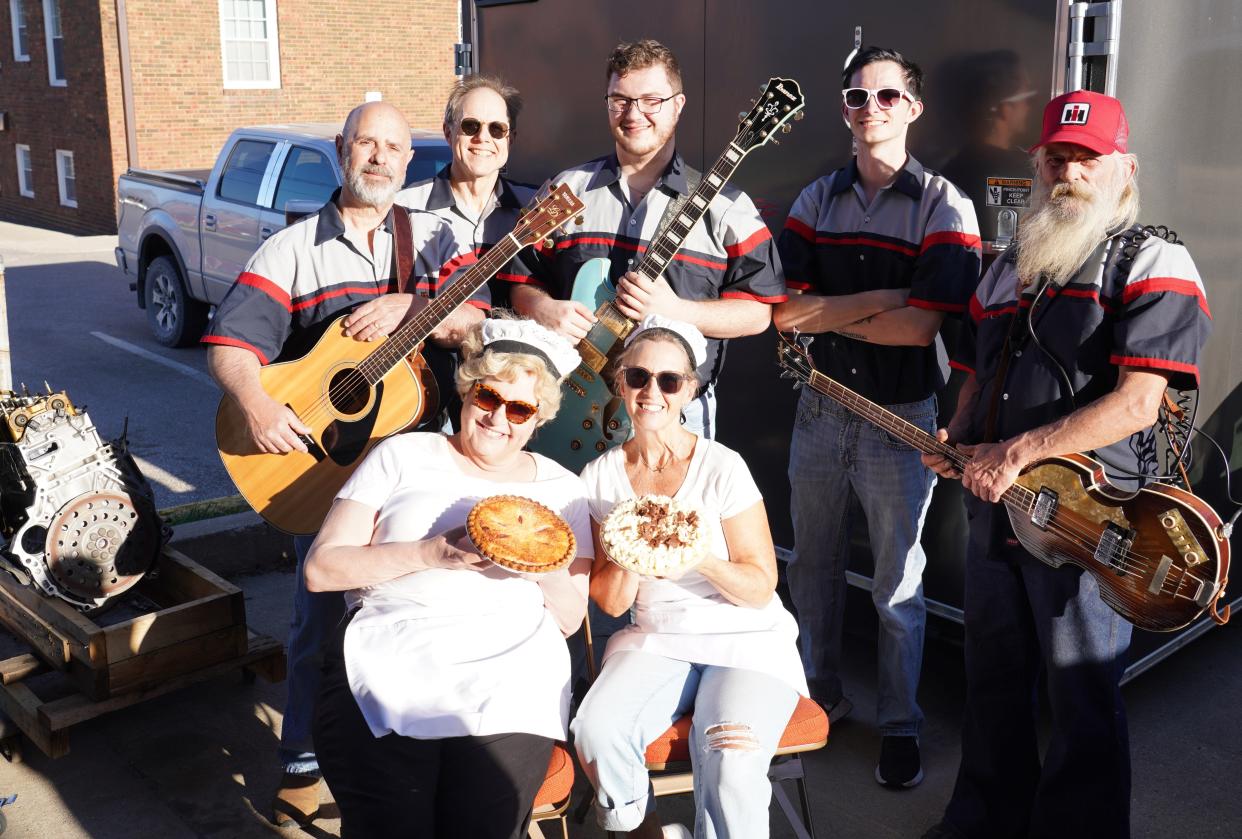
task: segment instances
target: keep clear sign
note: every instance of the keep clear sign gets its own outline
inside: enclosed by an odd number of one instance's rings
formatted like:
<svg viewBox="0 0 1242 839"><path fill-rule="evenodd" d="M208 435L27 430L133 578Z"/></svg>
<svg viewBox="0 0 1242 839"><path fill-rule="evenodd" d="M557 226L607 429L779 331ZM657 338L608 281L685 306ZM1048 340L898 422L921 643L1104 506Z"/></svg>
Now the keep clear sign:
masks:
<svg viewBox="0 0 1242 839"><path fill-rule="evenodd" d="M987 177L987 190L986 205L998 207L1029 207L1033 181L1029 178L1015 178Z"/></svg>

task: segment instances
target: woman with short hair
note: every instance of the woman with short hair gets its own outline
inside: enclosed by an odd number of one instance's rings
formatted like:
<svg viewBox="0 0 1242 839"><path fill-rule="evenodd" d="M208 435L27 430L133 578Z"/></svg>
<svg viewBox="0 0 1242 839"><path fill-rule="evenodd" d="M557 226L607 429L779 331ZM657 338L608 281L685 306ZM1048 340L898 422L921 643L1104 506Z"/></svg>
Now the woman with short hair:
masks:
<svg viewBox="0 0 1242 839"><path fill-rule="evenodd" d="M315 726L315 741L323 772L342 814L342 837L469 837L514 839L525 835L534 797L545 776L554 741L567 737L570 663L563 637L580 627L585 612L591 545L585 489L579 478L548 459L522 450L537 426L553 417L560 401L560 380L580 362L569 342L531 321L490 319L477 324L463 344L456 386L463 400L460 432L449 436L429 432L395 435L376 446L341 490L306 561L306 581L312 591L345 590L350 612L325 654L325 672ZM467 516L478 500L495 495L523 496L551 508L574 529L578 555L567 568L538 575L515 573L484 559L465 535Z"/></svg>

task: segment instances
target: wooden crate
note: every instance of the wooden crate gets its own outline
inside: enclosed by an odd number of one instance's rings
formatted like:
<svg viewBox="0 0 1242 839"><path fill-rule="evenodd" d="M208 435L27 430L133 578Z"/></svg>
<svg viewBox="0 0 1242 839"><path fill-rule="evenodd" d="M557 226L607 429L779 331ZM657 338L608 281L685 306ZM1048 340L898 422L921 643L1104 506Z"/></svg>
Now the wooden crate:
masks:
<svg viewBox="0 0 1242 839"><path fill-rule="evenodd" d="M159 559L158 572L139 583L139 593L159 608L105 628L61 601L42 596L0 574L0 622L35 652L0 661L0 707L32 741L52 757L67 752L67 729L73 724L244 666L275 682L284 678L284 652L280 642L247 631L242 590L167 546ZM69 695L43 701L23 680L27 677L51 669L62 671L74 691Z"/></svg>

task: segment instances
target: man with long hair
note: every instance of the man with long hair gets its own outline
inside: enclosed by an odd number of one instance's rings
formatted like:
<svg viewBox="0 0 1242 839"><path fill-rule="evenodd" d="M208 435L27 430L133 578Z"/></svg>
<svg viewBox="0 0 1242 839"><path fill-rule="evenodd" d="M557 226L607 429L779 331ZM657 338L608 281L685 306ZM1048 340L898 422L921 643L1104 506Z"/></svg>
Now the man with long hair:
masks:
<svg viewBox="0 0 1242 839"><path fill-rule="evenodd" d="M1130 490L1154 474L1154 423L1167 386L1197 387L1198 357L1211 325L1202 282L1185 247L1135 223L1138 213L1137 158L1128 151L1128 124L1120 101L1095 92L1077 91L1054 98L1044 111L1042 136L1033 151L1037 190L1030 212L1021 222L1015 246L996 261L977 288L955 364L968 373L953 419L939 434L969 458L960 471L942 456L923 457L941 477L962 479L970 521L964 605L967 694L959 774L943 820L925 835L930 839L1018 837L1084 837L1122 839L1129 836L1130 762L1126 717L1119 688L1133 626L1103 603L1096 579L1070 563L1054 569L1019 546L1000 498L1028 465L1049 457L1093 450L1111 483ZM1037 704L1041 681L1046 686L1053 723L1046 751L1040 755Z"/></svg>

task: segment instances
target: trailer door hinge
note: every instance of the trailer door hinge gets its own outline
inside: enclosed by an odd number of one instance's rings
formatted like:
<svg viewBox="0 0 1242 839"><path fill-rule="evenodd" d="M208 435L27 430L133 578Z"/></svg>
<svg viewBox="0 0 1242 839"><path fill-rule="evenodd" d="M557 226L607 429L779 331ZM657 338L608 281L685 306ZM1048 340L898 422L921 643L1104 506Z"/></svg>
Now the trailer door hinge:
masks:
<svg viewBox="0 0 1242 839"><path fill-rule="evenodd" d="M1100 91L1112 96L1116 94L1117 62L1119 53L1122 0L1107 2L1074 2L1069 2L1070 14L1070 26L1068 50L1068 69L1067 90L1090 89Z"/></svg>
<svg viewBox="0 0 1242 839"><path fill-rule="evenodd" d="M454 74L458 76L462 76L473 73L472 44L468 43L456 43L454 46L454 55L455 65Z"/></svg>

